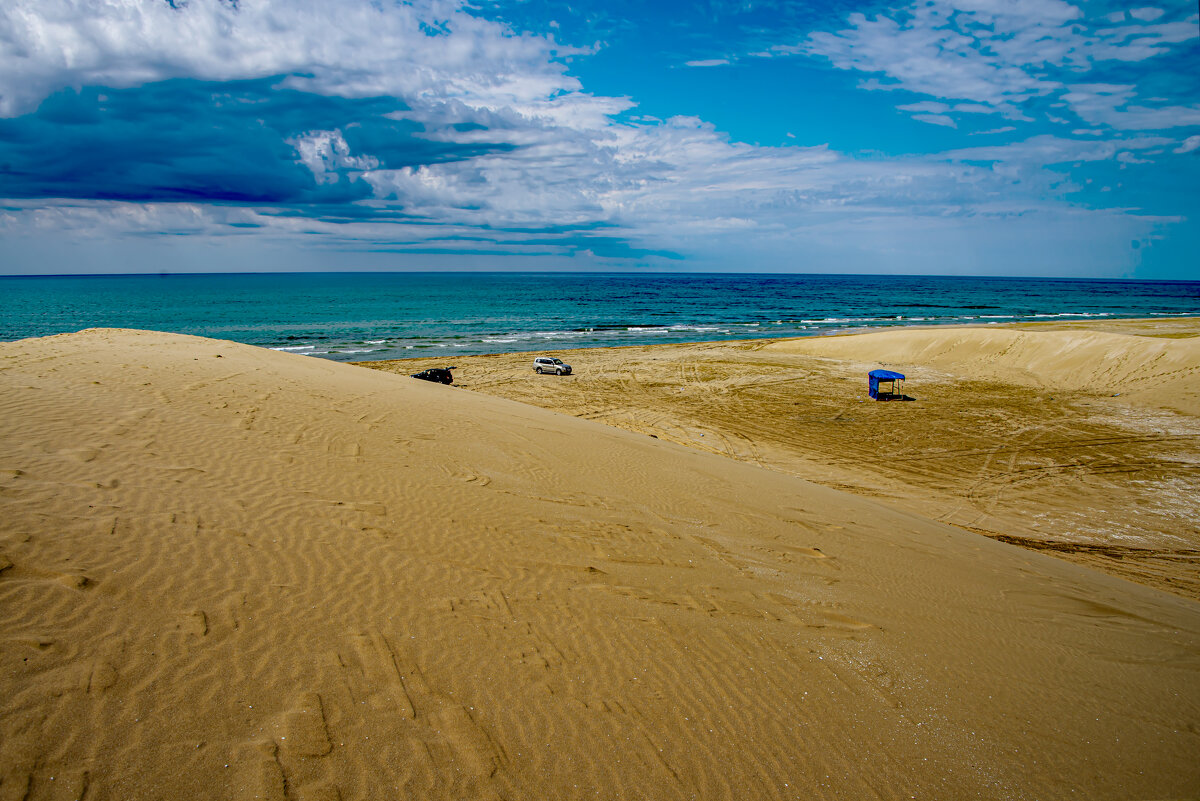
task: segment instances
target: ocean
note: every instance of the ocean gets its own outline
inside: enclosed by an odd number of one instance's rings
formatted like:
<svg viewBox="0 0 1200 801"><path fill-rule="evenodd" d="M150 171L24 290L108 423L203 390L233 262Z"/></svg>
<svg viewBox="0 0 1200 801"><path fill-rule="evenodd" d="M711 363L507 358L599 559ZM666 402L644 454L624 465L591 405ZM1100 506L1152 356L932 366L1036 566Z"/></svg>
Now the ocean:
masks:
<svg viewBox="0 0 1200 801"><path fill-rule="evenodd" d="M1200 315L1200 282L1175 282L891 276L704 274L455 273L298 273L292 274L0 277L0 341L102 327L150 329L213 337L338 361L355 361L660 343L807 336L908 325L987 324L1022 321Z"/></svg>

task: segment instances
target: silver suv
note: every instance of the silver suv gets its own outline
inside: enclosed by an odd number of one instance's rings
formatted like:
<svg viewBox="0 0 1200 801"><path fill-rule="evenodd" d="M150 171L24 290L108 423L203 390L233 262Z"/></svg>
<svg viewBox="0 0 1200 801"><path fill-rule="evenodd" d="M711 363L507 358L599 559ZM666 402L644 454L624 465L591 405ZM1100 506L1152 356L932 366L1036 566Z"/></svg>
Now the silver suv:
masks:
<svg viewBox="0 0 1200 801"><path fill-rule="evenodd" d="M557 375L567 375L571 374L572 370L571 366L562 362L560 359L549 357L539 356L534 359L534 371L539 374L550 373Z"/></svg>

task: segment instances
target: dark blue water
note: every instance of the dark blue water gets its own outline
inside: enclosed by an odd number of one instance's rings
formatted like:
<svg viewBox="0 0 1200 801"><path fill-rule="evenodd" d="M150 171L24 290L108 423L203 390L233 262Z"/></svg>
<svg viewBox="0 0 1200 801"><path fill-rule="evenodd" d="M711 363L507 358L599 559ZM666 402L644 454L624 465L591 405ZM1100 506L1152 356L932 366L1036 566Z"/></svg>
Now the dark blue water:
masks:
<svg viewBox="0 0 1200 801"><path fill-rule="evenodd" d="M486 273L306 273L292 274L47 277L0 278L0 341L97 327L153 329L226 339L344 361L658 343L814 335L900 325L981 324L1037 320L1200 315L1200 282L1087 281L1060 279L838 276Z"/></svg>

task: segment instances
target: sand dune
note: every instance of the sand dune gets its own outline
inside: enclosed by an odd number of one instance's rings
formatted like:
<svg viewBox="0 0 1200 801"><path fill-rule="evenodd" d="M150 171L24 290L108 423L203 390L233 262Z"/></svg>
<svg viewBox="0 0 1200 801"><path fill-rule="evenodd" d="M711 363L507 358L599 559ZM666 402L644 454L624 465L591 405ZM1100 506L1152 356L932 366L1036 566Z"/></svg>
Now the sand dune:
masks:
<svg viewBox="0 0 1200 801"><path fill-rule="evenodd" d="M37 799L718 798L1162 798L1200 793L1200 608L1197 604L776 472L639 434L452 387L224 342L146 332L96 330L0 346L0 797Z"/></svg>
<svg viewBox="0 0 1200 801"><path fill-rule="evenodd" d="M579 350L559 353L577 367L571 378L534 380L527 353L459 358L458 383L465 388L533 404L716 453L868 497L990 537L1053 554L1194 599L1200 599L1200 538L1195 511L1200 499L1200 417L1186 412L1190 383L1195 382L1199 319L1032 324L1018 330L938 328L788 341L764 340ZM875 404L866 397L866 371L882 364L904 371L916 403ZM363 364L404 375L434 364L429 359Z"/></svg>
<svg viewBox="0 0 1200 801"><path fill-rule="evenodd" d="M961 327L951 328L900 329L849 336L820 337L773 343L763 347L766 351L803 354L861 361L865 364L883 363L952 369L957 377L992 380L1041 388L1123 394L1135 402L1168 408L1200 416L1200 337L1179 338L1119 333L1078 328L1063 330Z"/></svg>

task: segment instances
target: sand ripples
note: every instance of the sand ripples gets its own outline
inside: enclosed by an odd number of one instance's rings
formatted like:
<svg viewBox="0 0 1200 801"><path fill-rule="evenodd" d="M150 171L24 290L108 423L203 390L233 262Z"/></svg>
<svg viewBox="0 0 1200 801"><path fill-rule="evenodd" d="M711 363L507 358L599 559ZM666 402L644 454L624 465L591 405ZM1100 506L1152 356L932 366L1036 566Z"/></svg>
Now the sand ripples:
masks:
<svg viewBox="0 0 1200 801"><path fill-rule="evenodd" d="M767 471L664 442L445 387L225 343L144 333L93 332L3 347L0 561L0 793L17 798L441 799L594 798L894 798L949 789L952 797L1028 796L1051 780L1049 798L1082 788L1168 794L1199 782L1185 722L1193 712L1200 637L1191 606L1158 594L1089 583L1076 569ZM1052 771L1031 771L1015 754L1031 742ZM1170 669L1116 658L1127 653L1171 654ZM1083 750L1054 734L1059 725L1098 743ZM1047 591L1069 585L1079 605Z"/></svg>

